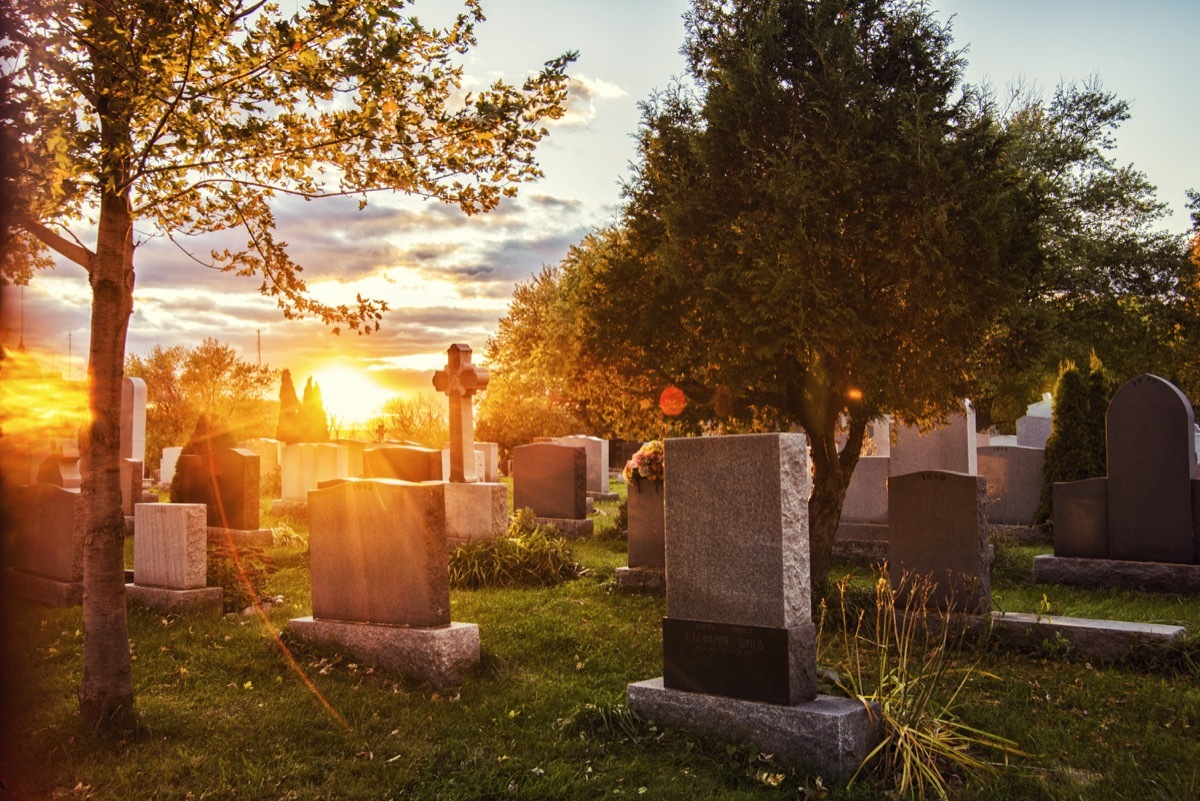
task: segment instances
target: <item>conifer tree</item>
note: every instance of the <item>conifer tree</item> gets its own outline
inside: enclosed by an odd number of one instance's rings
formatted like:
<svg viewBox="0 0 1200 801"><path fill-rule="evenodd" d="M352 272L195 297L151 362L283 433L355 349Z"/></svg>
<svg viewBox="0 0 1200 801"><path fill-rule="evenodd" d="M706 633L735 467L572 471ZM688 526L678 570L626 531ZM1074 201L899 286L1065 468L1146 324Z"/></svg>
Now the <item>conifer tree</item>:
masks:
<svg viewBox="0 0 1200 801"><path fill-rule="evenodd" d="M1051 523L1053 513L1053 483L1079 480L1104 474L1094 472L1093 427L1089 383L1077 366L1068 362L1062 369L1054 391L1053 418L1051 433L1046 443L1042 491L1035 519L1038 524Z"/></svg>
<svg viewBox="0 0 1200 801"><path fill-rule="evenodd" d="M280 397L280 414L276 437L280 441L288 444L301 441L300 424L300 403L295 390L289 369L284 369L281 376Z"/></svg>

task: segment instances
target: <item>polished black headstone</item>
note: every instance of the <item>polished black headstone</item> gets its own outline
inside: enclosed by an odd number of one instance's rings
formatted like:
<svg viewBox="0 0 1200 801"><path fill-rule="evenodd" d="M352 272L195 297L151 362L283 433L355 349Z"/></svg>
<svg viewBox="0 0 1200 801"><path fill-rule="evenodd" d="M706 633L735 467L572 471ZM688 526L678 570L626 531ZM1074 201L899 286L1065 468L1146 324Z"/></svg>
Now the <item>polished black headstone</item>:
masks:
<svg viewBox="0 0 1200 801"><path fill-rule="evenodd" d="M664 684L666 688L786 705L797 703L802 699L794 697L789 685L790 629L739 625L663 617Z"/></svg>

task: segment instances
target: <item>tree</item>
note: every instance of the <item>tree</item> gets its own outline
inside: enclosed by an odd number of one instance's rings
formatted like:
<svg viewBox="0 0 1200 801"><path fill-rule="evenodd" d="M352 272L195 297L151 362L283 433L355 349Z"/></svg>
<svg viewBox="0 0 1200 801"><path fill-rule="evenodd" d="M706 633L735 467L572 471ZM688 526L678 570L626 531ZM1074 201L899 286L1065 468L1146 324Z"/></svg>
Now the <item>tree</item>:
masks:
<svg viewBox="0 0 1200 801"><path fill-rule="evenodd" d="M462 69L453 62L474 44L474 25L484 18L478 0L464 0L464 11L444 28L427 28L404 14L405 0L357 3L313 2L291 15L256 0L91 0L75 4L16 1L13 31L0 44L0 57L12 68L9 116L19 136L13 189L19 210L0 270L12 278L28 276L30 244L35 240L84 270L92 290L89 383L92 422L82 444L86 530L84 561L84 663L79 695L82 718L93 725L131 723L133 700L124 598L118 459L120 389L126 334L133 303L135 249L148 230L178 243L190 236L241 228L248 235L247 247L212 252L213 267L236 274L262 276L261 292L277 300L286 318L312 314L328 324L363 331L377 325L386 304L360 297L354 306L329 306L307 296L299 267L273 233L272 199L281 194L313 198L387 191L419 194L457 205L468 214L490 210L520 183L538 175L532 152L545 133L540 121L562 115L568 54L553 60L519 89L499 81L477 94L461 93ZM95 247L84 246L86 221L94 216Z"/></svg>
<svg viewBox="0 0 1200 801"><path fill-rule="evenodd" d="M288 444L302 441L299 419L300 409L300 401L297 395L289 369L284 369L281 375L279 420L276 433L276 439Z"/></svg>
<svg viewBox="0 0 1200 801"><path fill-rule="evenodd" d="M429 448L440 449L446 446L449 438L447 419L447 408L442 398L421 393L413 397L394 397L385 402L381 414L367 423L368 430L378 432L381 438L403 441L414 442Z"/></svg>
<svg viewBox="0 0 1200 801"><path fill-rule="evenodd" d="M306 382L303 393L298 415L299 428L302 442L327 442L329 438L328 422L319 385L309 377Z"/></svg>
<svg viewBox="0 0 1200 801"><path fill-rule="evenodd" d="M962 83L962 58L952 48L950 32L922 3L899 0L695 0L687 19L686 54L695 91L677 86L644 104L638 155L614 246L581 260L574 305L586 319L588 356L604 361L609 342L621 342L622 358L633 358L640 373L680 387L689 400L682 414L697 428L713 418L731 417L767 430L800 425L809 437L815 484L809 505L813 590L823 591L842 502L870 420L888 411L906 421L932 422L956 409L984 370L993 368L1011 354L1012 318L1041 268L1032 227L1035 215L1023 178L1005 156L1009 142L989 99ZM845 421L845 448L838 452L839 419Z"/></svg>
<svg viewBox="0 0 1200 801"><path fill-rule="evenodd" d="M1042 490L1034 521L1039 524L1053 523L1053 484L1105 476L1106 470L1104 459L1105 415L1109 398L1109 386L1099 362L1095 362L1087 377L1074 363L1064 363L1054 390L1054 414L1051 433L1046 443Z"/></svg>
<svg viewBox="0 0 1200 801"><path fill-rule="evenodd" d="M1045 262L1029 304L1023 310L1020 326L1025 335L1021 371L994 376L980 405L994 417L1010 423L1022 413L1026 403L1052 384L1062 360L1086 364L1093 351L1121 383L1145 371L1170 376L1177 371L1172 358L1184 238L1161 229L1168 212L1144 173L1115 161L1116 133L1130 115L1129 106L1094 78L1082 83L1063 83L1047 99L1033 93L1018 94L1004 125L1011 136L1011 155L1032 179L1040 210L1037 233Z"/></svg>
<svg viewBox="0 0 1200 801"><path fill-rule="evenodd" d="M478 438L499 443L505 452L536 437L569 435L583 431L605 437L650 438L661 431L661 415L655 415L650 404L642 405L649 391L644 380L626 377L589 358L582 350L579 327L586 325L572 304L574 278L579 274L576 261L590 257L594 243L600 243L603 234L594 234L570 250L561 267L549 267L516 286L506 315L500 319L496 335L488 339L483 356L491 378L479 404L477 430ZM609 341L614 357L626 347L621 341Z"/></svg>
<svg viewBox="0 0 1200 801"><path fill-rule="evenodd" d="M264 412L271 405L262 398L274 377L274 371L242 360L233 347L210 337L194 348L156 346L144 358L132 353L126 358L125 375L144 379L147 386L146 433L147 462L152 469L159 464L163 448L182 444L199 416L203 414L214 428L226 431L235 441L264 433Z"/></svg>

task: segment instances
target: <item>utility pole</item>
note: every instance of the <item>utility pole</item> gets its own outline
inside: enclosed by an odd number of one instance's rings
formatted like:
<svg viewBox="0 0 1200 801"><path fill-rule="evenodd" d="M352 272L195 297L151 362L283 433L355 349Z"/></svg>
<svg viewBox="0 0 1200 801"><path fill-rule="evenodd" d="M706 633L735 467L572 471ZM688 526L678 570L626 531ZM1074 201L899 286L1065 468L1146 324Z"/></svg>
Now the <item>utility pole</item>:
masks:
<svg viewBox="0 0 1200 801"><path fill-rule="evenodd" d="M68 332L68 341L67 380L72 381L72 332Z"/></svg>
<svg viewBox="0 0 1200 801"><path fill-rule="evenodd" d="M257 337L257 353L258 367L261 368L261 329L256 329Z"/></svg>

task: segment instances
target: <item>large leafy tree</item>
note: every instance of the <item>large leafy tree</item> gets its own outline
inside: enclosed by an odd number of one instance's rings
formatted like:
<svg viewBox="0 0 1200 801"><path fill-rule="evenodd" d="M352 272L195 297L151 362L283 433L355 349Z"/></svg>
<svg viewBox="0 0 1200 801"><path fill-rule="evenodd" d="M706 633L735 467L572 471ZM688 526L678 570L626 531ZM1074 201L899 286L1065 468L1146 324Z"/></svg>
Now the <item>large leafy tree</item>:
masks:
<svg viewBox="0 0 1200 801"><path fill-rule="evenodd" d="M1022 371L996 376L987 385L981 411L995 419L1010 422L1024 412L1025 404L1056 378L1061 360L1085 364L1094 352L1119 382L1146 371L1170 377L1177 372L1170 344L1175 337L1185 239L1164 229L1168 210L1143 172L1117 162L1114 153L1119 126L1130 117L1129 105L1093 78L1081 83L1063 83L1048 97L1027 93L1014 98L1014 111L1005 119L1012 157L1032 179L1040 210L1037 232L1045 262L1031 303L1023 310L1021 327L1030 337Z"/></svg>
<svg viewBox="0 0 1200 801"><path fill-rule="evenodd" d="M611 341L622 342L624 354L639 353L638 367L682 388L690 401L682 414L696 422L727 415L770 427L802 426L810 441L815 477L809 509L814 588L824 586L838 518L869 420L887 412L909 421L931 421L951 412L974 389L974 377L1014 354L1011 312L1026 299L1040 268L1032 224L1036 216L1021 176L1007 160L1008 140L988 99L962 83L962 61L949 32L922 3L896 0L695 0L687 21L686 51L694 90L678 86L646 103L639 137L640 157L628 189L619 246L582 261L575 303L592 324L589 353L602 360Z"/></svg>
<svg viewBox="0 0 1200 801"><path fill-rule="evenodd" d="M456 203L467 214L490 210L521 182L538 175L532 152L545 132L541 121L561 115L569 53L552 61L519 88L498 81L477 94L464 93L457 58L474 44L474 25L484 18L478 0L464 0L462 13L444 28L428 28L404 14L406 0L355 3L313 0L291 14L257 0L89 0L55 3L16 0L12 33L0 43L11 98L3 125L19 132L10 190L17 198L16 233L6 228L5 275L26 278L38 245L47 246L82 269L92 289L89 385L92 422L83 441L83 502L88 510L84 570L84 667L78 698L87 723L131 722L133 704L122 572L122 529L117 463L119 395L127 327L133 303L135 249L148 231L174 240L236 228L246 232L247 246L213 251L212 263L224 271L261 277L261 291L277 299L285 316L314 315L329 324L361 331L377 325L385 305L362 297L352 306L329 306L307 296L299 267L273 233L272 200L281 194L314 198L394 190Z"/></svg>
<svg viewBox="0 0 1200 801"><path fill-rule="evenodd" d="M128 354L125 365L125 375L142 378L147 386L146 439L148 468L158 467L164 447L183 445L200 415L204 415L211 426L227 431L237 439L272 433L268 415L274 404L263 399L274 379L276 371L243 360L234 347L208 336L196 347L173 346L166 348L157 345L144 356Z"/></svg>

